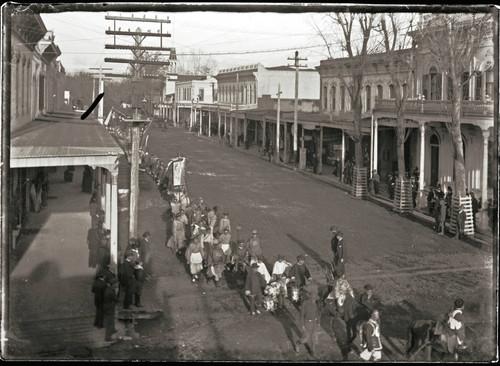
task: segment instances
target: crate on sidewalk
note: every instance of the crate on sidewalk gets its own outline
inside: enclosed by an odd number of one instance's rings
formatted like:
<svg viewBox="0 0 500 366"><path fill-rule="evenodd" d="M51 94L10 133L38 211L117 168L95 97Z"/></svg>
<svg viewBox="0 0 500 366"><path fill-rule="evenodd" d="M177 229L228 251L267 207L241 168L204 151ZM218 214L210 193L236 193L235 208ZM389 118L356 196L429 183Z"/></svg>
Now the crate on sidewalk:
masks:
<svg viewBox="0 0 500 366"><path fill-rule="evenodd" d="M466 214L466 218L464 228L464 235L470 236L474 236L473 214L472 211L472 201L470 196L466 196L464 197L456 195L453 195L452 202L452 211L450 221L449 229L451 233L455 235L457 231L457 219L459 210L461 205L464 205L464 210Z"/></svg>
<svg viewBox="0 0 500 366"><path fill-rule="evenodd" d="M358 168L354 167L353 178L352 190L351 192L353 196L357 198L366 199L368 195L367 188L367 168Z"/></svg>
<svg viewBox="0 0 500 366"><path fill-rule="evenodd" d="M393 207L393 211L397 212L400 214L407 213L411 213L413 209L412 196L412 187L411 180L406 178L398 178L396 181L396 185L394 194Z"/></svg>

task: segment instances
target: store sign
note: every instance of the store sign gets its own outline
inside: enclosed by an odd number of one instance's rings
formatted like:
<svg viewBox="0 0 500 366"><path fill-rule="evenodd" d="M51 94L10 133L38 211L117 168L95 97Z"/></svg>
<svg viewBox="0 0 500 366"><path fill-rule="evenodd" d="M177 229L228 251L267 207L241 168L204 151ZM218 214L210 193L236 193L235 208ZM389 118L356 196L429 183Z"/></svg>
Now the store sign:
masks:
<svg viewBox="0 0 500 366"><path fill-rule="evenodd" d="M173 178L172 182L174 187L181 186L185 184L185 160L183 157L182 159L175 161L172 162L172 168Z"/></svg>

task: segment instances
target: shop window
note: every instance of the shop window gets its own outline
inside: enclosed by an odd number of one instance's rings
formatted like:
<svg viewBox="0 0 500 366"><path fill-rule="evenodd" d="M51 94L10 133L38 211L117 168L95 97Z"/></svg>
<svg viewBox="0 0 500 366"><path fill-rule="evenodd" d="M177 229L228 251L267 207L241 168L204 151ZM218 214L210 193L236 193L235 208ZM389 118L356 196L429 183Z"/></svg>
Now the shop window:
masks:
<svg viewBox="0 0 500 366"><path fill-rule="evenodd" d="M470 91L469 87L470 73L468 72L463 72L461 77L462 87L462 99L465 100L469 100L470 98Z"/></svg>
<svg viewBox="0 0 500 366"><path fill-rule="evenodd" d="M394 85L391 84L389 87L390 91L390 99L395 99L395 94Z"/></svg>
<svg viewBox="0 0 500 366"><path fill-rule="evenodd" d="M334 84L331 88L331 110L336 110L336 87Z"/></svg>
<svg viewBox="0 0 500 366"><path fill-rule="evenodd" d="M378 100L382 100L383 98L383 87L382 85L378 85L377 88L377 96Z"/></svg>
<svg viewBox="0 0 500 366"><path fill-rule="evenodd" d="M483 84L482 79L483 81L482 74L483 73L477 73L475 77L475 100L481 100L483 96L482 93L483 88Z"/></svg>
<svg viewBox="0 0 500 366"><path fill-rule="evenodd" d="M200 88L199 91L199 96L198 94L199 100L200 101L204 101L204 89Z"/></svg>
<svg viewBox="0 0 500 366"><path fill-rule="evenodd" d="M340 90L341 106L341 111L345 111L345 86L341 86Z"/></svg>
<svg viewBox="0 0 500 366"><path fill-rule="evenodd" d="M430 99L433 100L441 100L442 90L442 75L439 73L437 73L437 69L435 67L431 67L430 72L429 70L430 76Z"/></svg>
<svg viewBox="0 0 500 366"><path fill-rule="evenodd" d="M366 95L366 111L370 111L371 109L371 89L370 85L367 85L365 89Z"/></svg>

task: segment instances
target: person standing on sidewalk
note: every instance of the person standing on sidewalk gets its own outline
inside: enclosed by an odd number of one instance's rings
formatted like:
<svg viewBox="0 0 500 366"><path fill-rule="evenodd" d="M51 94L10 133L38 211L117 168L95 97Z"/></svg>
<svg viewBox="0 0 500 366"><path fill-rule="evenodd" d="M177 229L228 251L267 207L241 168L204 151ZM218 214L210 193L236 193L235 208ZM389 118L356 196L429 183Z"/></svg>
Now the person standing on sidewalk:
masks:
<svg viewBox="0 0 500 366"><path fill-rule="evenodd" d="M245 283L245 295L249 298L251 311L251 315L260 314L258 307L262 306L263 302L263 289L266 285L265 281L261 274L258 271L258 267L257 263L252 263L250 272L247 275Z"/></svg>
<svg viewBox="0 0 500 366"><path fill-rule="evenodd" d="M438 198L435 203L434 207L434 211L435 225L435 232L439 234L441 230L440 231L441 219L441 204L445 202L442 199Z"/></svg>
<svg viewBox="0 0 500 366"><path fill-rule="evenodd" d="M108 279L107 287L104 292L103 310L104 314L105 337L105 341L112 341L112 336L115 332L115 320L116 304L120 301L117 295L118 281L113 277Z"/></svg>
<svg viewBox="0 0 500 366"><path fill-rule="evenodd" d="M89 268L95 268L98 263L98 250L101 240L101 229L97 223L98 222L94 222L94 225L88 231L87 237L87 241L89 252L88 264Z"/></svg>
<svg viewBox="0 0 500 366"><path fill-rule="evenodd" d="M141 298L143 285L145 280L145 275L144 270L141 264L141 262L136 262L134 266L134 283L133 288L134 300L134 305L137 307L144 307L144 306L141 302Z"/></svg>
<svg viewBox="0 0 500 366"><path fill-rule="evenodd" d="M466 217L465 206L462 204L457 215L457 225L455 238L457 239L461 239L461 238L464 234Z"/></svg>
<svg viewBox="0 0 500 366"><path fill-rule="evenodd" d="M135 278L134 274L137 257L135 251L131 250L127 250L125 254L125 259L122 264L121 268L120 279L120 283L123 288L124 292L124 298L123 309L130 309L130 305L132 304L134 287L135 285Z"/></svg>
<svg viewBox="0 0 500 366"><path fill-rule="evenodd" d="M105 291L108 286L106 280L106 274L104 271L100 271L96 276L96 278L93 283L91 291L94 295L94 304L96 308L96 314L94 324L97 328L104 328L104 295Z"/></svg>
<svg viewBox="0 0 500 366"><path fill-rule="evenodd" d="M439 215L440 221L440 229L439 233L440 235L444 235L445 233L445 224L447 213L447 207L444 199L442 197L439 201L440 211L440 217Z"/></svg>
<svg viewBox="0 0 500 366"><path fill-rule="evenodd" d="M299 327L302 333L302 337L294 345L295 352L299 353L300 349L300 345L308 344L310 349L310 353L313 358L315 357L315 349L318 339L318 335L317 331L319 315L317 303L317 292L311 291L305 291L303 297L304 300L301 305Z"/></svg>

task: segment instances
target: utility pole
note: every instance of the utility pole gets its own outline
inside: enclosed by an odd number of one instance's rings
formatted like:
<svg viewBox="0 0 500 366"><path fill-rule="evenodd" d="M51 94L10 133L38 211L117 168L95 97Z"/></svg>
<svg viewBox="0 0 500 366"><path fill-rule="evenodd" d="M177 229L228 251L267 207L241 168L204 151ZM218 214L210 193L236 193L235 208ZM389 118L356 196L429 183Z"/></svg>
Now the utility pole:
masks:
<svg viewBox="0 0 500 366"><path fill-rule="evenodd" d="M111 68L104 68L100 67L98 68L88 68L91 70L99 70L99 74L92 74L94 75L98 75L99 81L99 90L98 95L103 93L104 91L104 80L108 80L111 78L105 78L103 75L102 71L105 70L114 70ZM99 103L98 108L98 121L102 124L104 120L104 100L103 100ZM93 98L92 103L95 99L95 76L92 77L94 77L93 82Z"/></svg>
<svg viewBox="0 0 500 366"><path fill-rule="evenodd" d="M278 90L277 97L278 95L277 112L277 116L276 137L276 143L275 158L276 164L279 164L280 154L280 96L282 93L280 88L280 84L278 82Z"/></svg>
<svg viewBox="0 0 500 366"><path fill-rule="evenodd" d="M288 60L293 60L295 68L295 94L294 115L293 136L294 142L293 140L294 155L293 153L294 159L294 164L298 164L299 161L298 156L297 140L298 128L298 98L299 76L299 67L304 67L307 65L300 65L298 61L307 60L307 58L299 58L298 51L295 51L295 57L291 58L288 58Z"/></svg>
<svg viewBox="0 0 500 366"><path fill-rule="evenodd" d="M238 122L239 122L238 118L239 98L239 92L240 94L239 85L239 73L237 73L236 76L236 109L235 128L235 145L238 146L239 133L239 129Z"/></svg>

